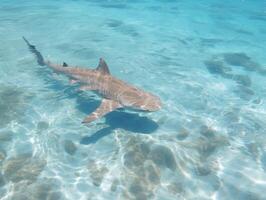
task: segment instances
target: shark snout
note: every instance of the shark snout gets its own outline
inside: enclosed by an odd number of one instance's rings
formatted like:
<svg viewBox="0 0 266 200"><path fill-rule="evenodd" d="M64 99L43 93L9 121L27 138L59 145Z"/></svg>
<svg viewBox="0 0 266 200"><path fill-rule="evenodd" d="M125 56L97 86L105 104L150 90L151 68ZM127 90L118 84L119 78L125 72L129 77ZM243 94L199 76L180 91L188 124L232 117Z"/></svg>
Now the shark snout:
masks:
<svg viewBox="0 0 266 200"><path fill-rule="evenodd" d="M145 110L152 112L160 110L162 108L162 104L160 98L156 96L152 95L151 95L146 99L146 103L141 107Z"/></svg>

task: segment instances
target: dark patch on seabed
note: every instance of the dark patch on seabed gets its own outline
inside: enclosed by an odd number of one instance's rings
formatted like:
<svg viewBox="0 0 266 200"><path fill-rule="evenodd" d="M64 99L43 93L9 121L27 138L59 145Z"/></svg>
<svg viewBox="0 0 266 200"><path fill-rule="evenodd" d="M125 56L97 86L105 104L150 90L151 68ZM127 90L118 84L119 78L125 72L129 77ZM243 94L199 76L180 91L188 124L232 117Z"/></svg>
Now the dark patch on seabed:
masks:
<svg viewBox="0 0 266 200"><path fill-rule="evenodd" d="M211 74L216 74L221 76L225 78L228 78L233 77L227 72L231 72L232 71L231 68L225 66L223 62L219 60L212 59L210 60L204 61L204 63L208 70Z"/></svg>
<svg viewBox="0 0 266 200"><path fill-rule="evenodd" d="M129 9L130 8L127 4L117 3L104 3L99 5L104 8L119 9Z"/></svg>
<svg viewBox="0 0 266 200"><path fill-rule="evenodd" d="M209 60L204 61L204 63L208 71L212 74L220 76L226 79L235 81L237 84L237 88L233 91L237 94L238 94L241 99L247 100L251 100L255 93L251 88L252 84L252 82L249 76L245 74L239 74L233 73L233 68L236 67L240 67L246 72L255 72L263 76L266 75L266 69L263 68L260 64L244 53L225 53L214 56Z"/></svg>
<svg viewBox="0 0 266 200"><path fill-rule="evenodd" d="M105 26L106 24L109 28L113 28L112 29L121 33L132 37L136 37L140 35L138 31L137 30L134 25L127 24L126 25L123 21L114 19L107 19L105 22Z"/></svg>
<svg viewBox="0 0 266 200"><path fill-rule="evenodd" d="M14 183L16 183L27 180L30 184L31 183L35 182L37 178L43 170L46 165L46 160L38 158L32 157L32 155L30 154L23 154L16 157L6 160L3 164L3 173L6 181L10 181Z"/></svg>
<svg viewBox="0 0 266 200"><path fill-rule="evenodd" d="M46 166L46 160L40 156L29 154L20 154L14 157L11 157L0 162L0 166L3 173L0 173L0 188L4 186L10 182L12 182L14 188L12 193L8 199L13 200L30 199L28 200L43 199L65 199L63 195L59 191L58 183L57 185L56 180L40 178L42 172Z"/></svg>
<svg viewBox="0 0 266 200"><path fill-rule="evenodd" d="M60 189L58 181L55 179L49 178L45 178L47 179L41 179L31 184L30 184L26 181L14 184L14 191L8 200L49 200L62 200L66 199Z"/></svg>
<svg viewBox="0 0 266 200"><path fill-rule="evenodd" d="M115 28L120 26L124 24L123 21L114 19L108 19L107 21L106 19L106 24L108 27Z"/></svg>
<svg viewBox="0 0 266 200"><path fill-rule="evenodd" d="M27 104L33 96L28 93L26 93L24 89L16 87L17 86L6 86L4 85L0 87L0 127L4 127L13 120L18 121L23 117L23 112L25 109Z"/></svg>
<svg viewBox="0 0 266 200"><path fill-rule="evenodd" d="M235 29L235 32L246 35L251 36L255 35L253 33L253 32L248 31L244 29Z"/></svg>
<svg viewBox="0 0 266 200"><path fill-rule="evenodd" d="M122 172L124 175L120 180L120 184L125 185L122 189L122 194L125 199L149 199L154 197L154 192L159 187L163 187L167 191L170 196L182 197L186 194L186 189L180 179L188 183L190 180L182 173L184 169L192 171L198 178L212 180L211 185L216 192L221 186L221 179L216 175L217 167L212 156L226 146L230 145L228 138L210 127L204 125L199 128L200 136L192 142L185 138L182 142L178 142L177 146L183 149L189 149L195 157L191 160L185 156L184 157L168 146L162 144L158 144L152 140L145 140L141 139L141 135L128 135L122 134L118 136L122 142L120 148L123 148L123 165ZM171 180L166 184L162 185L161 174L167 171L171 176ZM102 183L97 181L103 179L100 175L99 179L95 178L97 182L97 187ZM116 191L115 181L114 177L114 188L112 185L112 191ZM100 167L98 165L98 169L104 169L104 166ZM172 140L176 145L176 141Z"/></svg>
<svg viewBox="0 0 266 200"><path fill-rule="evenodd" d="M225 41L221 39L211 38L200 38L201 47L202 46L213 47L219 43L221 43Z"/></svg>
<svg viewBox="0 0 266 200"><path fill-rule="evenodd" d="M125 185L122 190L122 194L124 199L149 199L154 197L154 192L161 184L161 173L166 170L170 170L173 174L178 172L178 167L174 152L168 147L163 145L155 144L152 142L143 142L139 136L130 135L128 136L121 136L126 140L122 147L124 149L123 162L123 171L124 177L120 178L121 184ZM181 183L177 184L177 188L173 184L173 188L177 190L177 193L183 193L183 187ZM175 193L172 191L169 193Z"/></svg>
<svg viewBox="0 0 266 200"><path fill-rule="evenodd" d="M250 71L257 71L259 73L265 73L265 69L263 69L261 65L258 63L252 60L249 56L244 53L224 53L223 56L224 61L228 64L234 66L239 66L244 68L245 70Z"/></svg>
<svg viewBox="0 0 266 200"><path fill-rule="evenodd" d="M266 21L266 13L264 12L255 12L251 14L250 13L249 19L254 20L256 20L264 22Z"/></svg>

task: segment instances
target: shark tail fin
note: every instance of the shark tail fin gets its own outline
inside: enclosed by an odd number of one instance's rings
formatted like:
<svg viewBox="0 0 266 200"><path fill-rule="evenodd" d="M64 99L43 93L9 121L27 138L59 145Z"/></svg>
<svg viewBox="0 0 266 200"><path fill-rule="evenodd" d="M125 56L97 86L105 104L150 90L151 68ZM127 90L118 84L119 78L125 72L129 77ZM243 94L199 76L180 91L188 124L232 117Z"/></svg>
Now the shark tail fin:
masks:
<svg viewBox="0 0 266 200"><path fill-rule="evenodd" d="M26 43L30 51L35 55L37 59L37 63L41 66L44 66L45 64L44 58L43 57L39 51L38 51L34 45L30 44L28 40L23 36L22 39L23 37L23 39Z"/></svg>

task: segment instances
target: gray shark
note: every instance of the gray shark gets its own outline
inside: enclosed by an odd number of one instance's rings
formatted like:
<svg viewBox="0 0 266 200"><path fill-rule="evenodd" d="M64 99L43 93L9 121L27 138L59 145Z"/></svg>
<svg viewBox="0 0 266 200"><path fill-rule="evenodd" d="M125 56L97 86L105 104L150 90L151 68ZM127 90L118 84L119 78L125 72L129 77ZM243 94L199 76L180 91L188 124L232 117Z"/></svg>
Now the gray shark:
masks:
<svg viewBox="0 0 266 200"><path fill-rule="evenodd" d="M84 119L82 123L89 123L102 117L108 113L113 111L119 108L131 108L142 111L156 111L160 109L162 105L159 97L152 94L116 78L110 74L110 71L104 59L100 58L98 66L96 69L89 69L71 66L70 66L64 62L62 65L55 64L49 61L44 59L40 52L35 48L35 46L29 43L28 40L23 37L28 46L30 51L35 55L37 59L37 63L42 66L47 66L53 69L55 72L64 74L69 77L71 83L76 83L80 84L80 90L86 90L93 91L103 98L102 102L98 108Z"/></svg>

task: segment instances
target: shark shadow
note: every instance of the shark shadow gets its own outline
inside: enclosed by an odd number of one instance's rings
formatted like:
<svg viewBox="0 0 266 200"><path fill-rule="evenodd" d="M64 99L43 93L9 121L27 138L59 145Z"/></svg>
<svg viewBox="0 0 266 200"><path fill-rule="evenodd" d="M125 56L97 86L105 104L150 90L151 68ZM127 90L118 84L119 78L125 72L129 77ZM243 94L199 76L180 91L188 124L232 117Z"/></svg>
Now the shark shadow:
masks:
<svg viewBox="0 0 266 200"><path fill-rule="evenodd" d="M106 122L109 126L102 129L101 129L95 133L90 136L86 136L81 139L80 144L88 145L89 144L95 143L102 138L112 133L112 131L118 128L120 128L131 132L138 133L149 134L153 132L158 129L158 124L154 121L148 118L149 117L140 116L136 113L129 113L125 112L113 111L105 116Z"/></svg>

